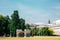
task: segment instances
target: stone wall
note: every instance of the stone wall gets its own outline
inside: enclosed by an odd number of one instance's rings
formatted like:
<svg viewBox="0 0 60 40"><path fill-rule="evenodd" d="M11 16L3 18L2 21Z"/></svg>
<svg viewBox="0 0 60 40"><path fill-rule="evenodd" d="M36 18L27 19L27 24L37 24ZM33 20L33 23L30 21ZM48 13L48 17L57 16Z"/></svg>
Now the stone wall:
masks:
<svg viewBox="0 0 60 40"><path fill-rule="evenodd" d="M30 30L29 29L25 29L23 32L21 29L17 29L16 32L16 36L19 37L30 37Z"/></svg>

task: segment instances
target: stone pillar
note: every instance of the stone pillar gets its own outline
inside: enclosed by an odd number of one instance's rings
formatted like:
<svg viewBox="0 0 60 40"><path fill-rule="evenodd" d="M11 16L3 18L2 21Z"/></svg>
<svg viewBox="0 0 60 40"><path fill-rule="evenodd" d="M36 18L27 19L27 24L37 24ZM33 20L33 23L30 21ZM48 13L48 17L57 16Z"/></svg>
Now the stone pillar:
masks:
<svg viewBox="0 0 60 40"><path fill-rule="evenodd" d="M24 31L24 37L26 37L26 28Z"/></svg>

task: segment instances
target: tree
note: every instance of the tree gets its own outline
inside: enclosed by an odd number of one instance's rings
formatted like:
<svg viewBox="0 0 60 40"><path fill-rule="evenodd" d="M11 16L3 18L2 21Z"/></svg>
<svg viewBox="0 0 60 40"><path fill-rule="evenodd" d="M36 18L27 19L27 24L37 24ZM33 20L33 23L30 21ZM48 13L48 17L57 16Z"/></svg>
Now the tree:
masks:
<svg viewBox="0 0 60 40"><path fill-rule="evenodd" d="M36 25L35 28L30 30L30 35L33 36L38 36L38 34L37 33L39 29L37 27L36 29Z"/></svg>
<svg viewBox="0 0 60 40"><path fill-rule="evenodd" d="M19 21L19 17L18 12L19 11L15 10L11 17L10 26L10 30L11 36L16 36L16 30L19 26L18 25Z"/></svg>
<svg viewBox="0 0 60 40"><path fill-rule="evenodd" d="M10 35L14 37L16 36L16 29L22 29L24 32L25 26L25 20L23 18L19 18L18 11L16 9L13 14L11 16L10 24L9 25L10 31Z"/></svg>
<svg viewBox="0 0 60 40"><path fill-rule="evenodd" d="M25 20L23 18L19 18L18 11L16 9L12 15L11 14L11 18L10 20L9 16L6 16L0 15L0 36L4 36L2 35L9 36L11 33L11 36L16 37L16 29L22 29L24 31L25 28L26 30L25 24Z"/></svg>
<svg viewBox="0 0 60 40"><path fill-rule="evenodd" d="M6 16L4 24L5 28L4 30L5 36L9 36L10 35L9 24L10 20L9 16Z"/></svg>
<svg viewBox="0 0 60 40"><path fill-rule="evenodd" d="M25 24L25 20L21 18L20 21L20 30L21 28L24 32L24 29L26 29Z"/></svg>
<svg viewBox="0 0 60 40"><path fill-rule="evenodd" d="M0 36L3 36L4 34L4 28L6 27L3 27L4 21L4 16L2 15L0 15Z"/></svg>
<svg viewBox="0 0 60 40"><path fill-rule="evenodd" d="M43 27L38 31L38 35L43 36L52 36L54 32L52 31L54 30L48 30L52 28L47 27Z"/></svg>
<svg viewBox="0 0 60 40"><path fill-rule="evenodd" d="M9 20L7 15L7 17L2 15L0 15L0 36L4 36L3 35L7 36L8 33L9 35L9 30L8 26L9 22L8 20Z"/></svg>
<svg viewBox="0 0 60 40"><path fill-rule="evenodd" d="M30 25L29 24L25 24L26 29L30 29Z"/></svg>

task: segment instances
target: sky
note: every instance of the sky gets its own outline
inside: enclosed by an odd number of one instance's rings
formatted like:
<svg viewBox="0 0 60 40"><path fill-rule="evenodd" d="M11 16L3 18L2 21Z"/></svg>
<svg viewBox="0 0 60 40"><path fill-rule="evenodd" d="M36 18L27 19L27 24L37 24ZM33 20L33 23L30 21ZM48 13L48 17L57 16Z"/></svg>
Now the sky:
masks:
<svg viewBox="0 0 60 40"><path fill-rule="evenodd" d="M20 18L21 18L25 19L26 23L48 23L48 19L49 20L52 22L56 20L59 20L60 18L60 0L0 0L0 14L4 15L8 15L11 16L14 11L14 10L18 10Z"/></svg>

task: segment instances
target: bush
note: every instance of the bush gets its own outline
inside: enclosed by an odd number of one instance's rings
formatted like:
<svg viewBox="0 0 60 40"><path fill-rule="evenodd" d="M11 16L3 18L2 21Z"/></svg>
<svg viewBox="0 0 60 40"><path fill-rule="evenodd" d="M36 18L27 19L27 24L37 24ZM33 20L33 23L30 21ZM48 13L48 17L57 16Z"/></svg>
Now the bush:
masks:
<svg viewBox="0 0 60 40"><path fill-rule="evenodd" d="M53 31L51 28L47 27L43 27L40 29L39 30L37 34L40 36L52 36L54 32Z"/></svg>
<svg viewBox="0 0 60 40"><path fill-rule="evenodd" d="M30 35L33 36L38 36L37 31L38 33L39 29L35 27L35 28L30 30Z"/></svg>

